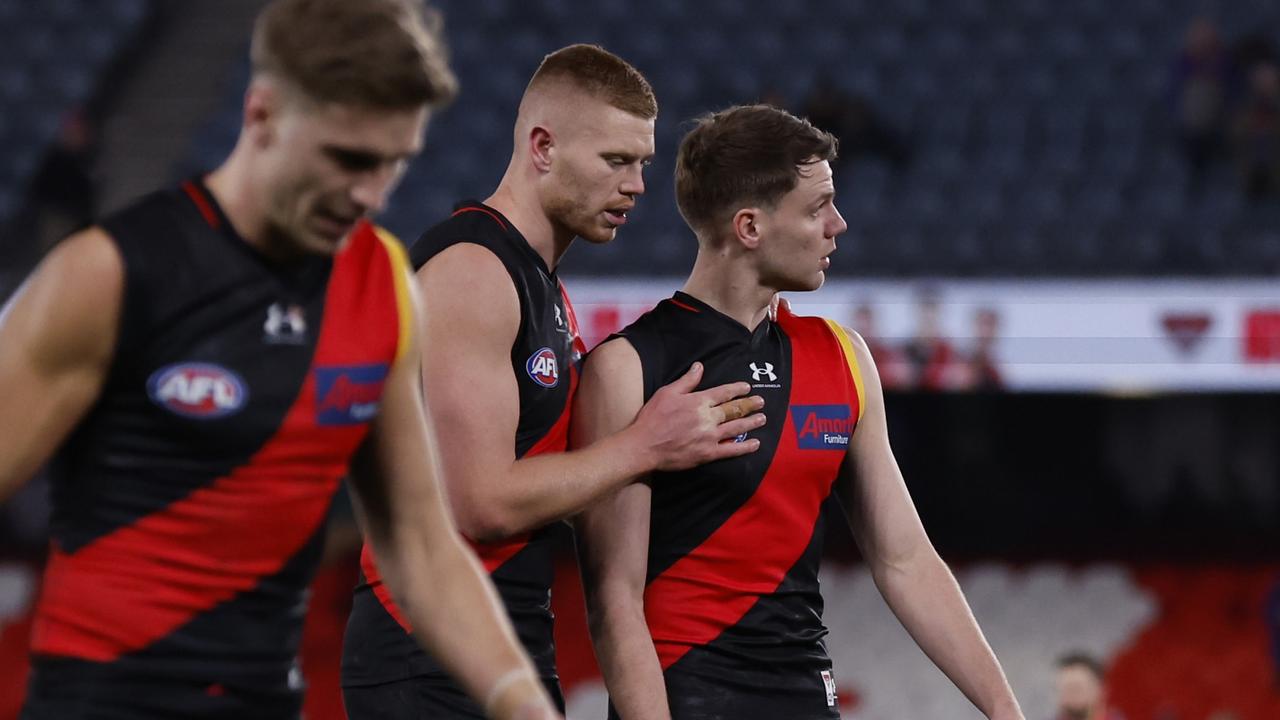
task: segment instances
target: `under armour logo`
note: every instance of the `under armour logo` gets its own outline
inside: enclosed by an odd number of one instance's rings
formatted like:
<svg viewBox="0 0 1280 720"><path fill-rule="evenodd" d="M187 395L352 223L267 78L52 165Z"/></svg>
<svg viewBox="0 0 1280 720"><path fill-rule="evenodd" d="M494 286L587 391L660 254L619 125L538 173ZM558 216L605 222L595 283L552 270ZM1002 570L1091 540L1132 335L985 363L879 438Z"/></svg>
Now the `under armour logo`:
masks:
<svg viewBox="0 0 1280 720"><path fill-rule="evenodd" d="M265 340L269 343L275 343L294 344L304 342L306 331L306 322L303 308L296 304L285 306L277 302L269 306L264 324Z"/></svg>
<svg viewBox="0 0 1280 720"><path fill-rule="evenodd" d="M774 366L766 361L763 368L759 367L754 361L749 366L752 372L753 381L759 382L766 379L771 382L775 382L777 377L773 370Z"/></svg>

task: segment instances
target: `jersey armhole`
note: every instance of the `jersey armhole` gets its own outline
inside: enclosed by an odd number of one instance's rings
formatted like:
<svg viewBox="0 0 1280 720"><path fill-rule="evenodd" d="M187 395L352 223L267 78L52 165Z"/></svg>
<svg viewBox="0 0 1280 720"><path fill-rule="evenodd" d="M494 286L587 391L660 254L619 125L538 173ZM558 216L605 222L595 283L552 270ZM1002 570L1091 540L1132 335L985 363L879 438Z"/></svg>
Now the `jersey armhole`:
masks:
<svg viewBox="0 0 1280 720"><path fill-rule="evenodd" d="M127 227L122 227L110 217L97 225L120 258L122 270L122 283L115 343L112 349L112 359L106 382L112 382L118 371L129 362L129 349L144 347L148 334L148 327L151 323L149 310L151 305L149 296L154 294L144 282L148 257L143 248L138 247L133 235Z"/></svg>
<svg viewBox="0 0 1280 720"><path fill-rule="evenodd" d="M625 329L609 335L595 347L598 347L606 343L619 340L627 342L635 352L641 365L643 399L646 404L661 386L661 378L657 366L660 355L643 340L643 335L630 333Z"/></svg>
<svg viewBox="0 0 1280 720"><path fill-rule="evenodd" d="M512 341L510 352L514 362L517 357L520 343L526 332L529 320L527 316L524 298L525 296L521 291L514 271L501 254L492 247L479 239L469 236L459 236L427 257L420 265L414 265L410 255L410 266L414 274L438 255L451 247L462 244L474 245L485 250L495 257L503 267L513 290L517 297L517 303L519 314L519 322L516 333Z"/></svg>
<svg viewBox="0 0 1280 720"><path fill-rule="evenodd" d="M375 235L381 242L386 251L392 274L399 324L399 332L394 362L397 366L410 346L410 341L413 331L414 314L409 281L411 271L407 253L404 247L397 238L388 231L378 226L374 226Z"/></svg>
<svg viewBox="0 0 1280 720"><path fill-rule="evenodd" d="M855 386L858 403L858 420L860 421L865 410L865 393L863 380L860 367L849 335L840 324L829 319L824 319L837 341L840 347L848 366Z"/></svg>

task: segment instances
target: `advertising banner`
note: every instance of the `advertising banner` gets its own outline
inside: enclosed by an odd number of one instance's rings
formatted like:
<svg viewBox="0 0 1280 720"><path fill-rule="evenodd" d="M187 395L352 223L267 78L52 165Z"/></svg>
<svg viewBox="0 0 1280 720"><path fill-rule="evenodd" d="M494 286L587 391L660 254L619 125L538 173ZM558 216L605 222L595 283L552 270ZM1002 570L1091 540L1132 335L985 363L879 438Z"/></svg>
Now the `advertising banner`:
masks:
<svg viewBox="0 0 1280 720"><path fill-rule="evenodd" d="M1280 282L1176 280L1143 281L832 281L814 293L792 293L787 296L795 312L832 318L859 332L869 342L886 388L949 391L1008 389L1018 391L1140 393L1171 391L1280 391ZM589 348L681 287L682 279L604 280L599 278L565 280Z"/></svg>

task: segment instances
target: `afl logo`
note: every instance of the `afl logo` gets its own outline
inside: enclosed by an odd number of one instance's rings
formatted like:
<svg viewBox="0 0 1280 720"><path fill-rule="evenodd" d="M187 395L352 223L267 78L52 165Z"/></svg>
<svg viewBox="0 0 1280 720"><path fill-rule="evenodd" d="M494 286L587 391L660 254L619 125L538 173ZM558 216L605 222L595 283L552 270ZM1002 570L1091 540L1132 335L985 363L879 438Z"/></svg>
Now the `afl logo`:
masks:
<svg viewBox="0 0 1280 720"><path fill-rule="evenodd" d="M526 364L526 370L528 374L535 382L544 387L549 388L555 387L558 383L558 361L554 352L548 347L543 347L530 356Z"/></svg>
<svg viewBox="0 0 1280 720"><path fill-rule="evenodd" d="M147 387L150 398L158 405L176 414L194 419L209 420L233 414L244 407L248 399L248 389L243 380L235 373L218 365L203 363L178 363L161 368L153 373L148 380Z"/></svg>

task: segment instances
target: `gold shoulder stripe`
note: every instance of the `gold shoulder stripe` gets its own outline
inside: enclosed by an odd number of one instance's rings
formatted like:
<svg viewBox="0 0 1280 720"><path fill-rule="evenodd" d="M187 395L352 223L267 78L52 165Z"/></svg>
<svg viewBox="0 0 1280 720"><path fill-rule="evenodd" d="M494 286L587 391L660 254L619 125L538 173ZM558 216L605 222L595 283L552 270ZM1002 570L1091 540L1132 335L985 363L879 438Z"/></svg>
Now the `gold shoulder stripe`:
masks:
<svg viewBox="0 0 1280 720"><path fill-rule="evenodd" d="M866 404L864 386L860 369L851 340L844 328L838 323L828 319L824 319L836 338L842 350L848 365L855 385L858 402L858 420L860 420L865 410Z"/></svg>
<svg viewBox="0 0 1280 720"><path fill-rule="evenodd" d="M404 247L396 237L388 231L374 224L374 231L386 250L391 267L399 321L399 334L395 361L397 365L408 348L411 336L414 331L413 324L414 315L409 285L411 272L408 257Z"/></svg>

